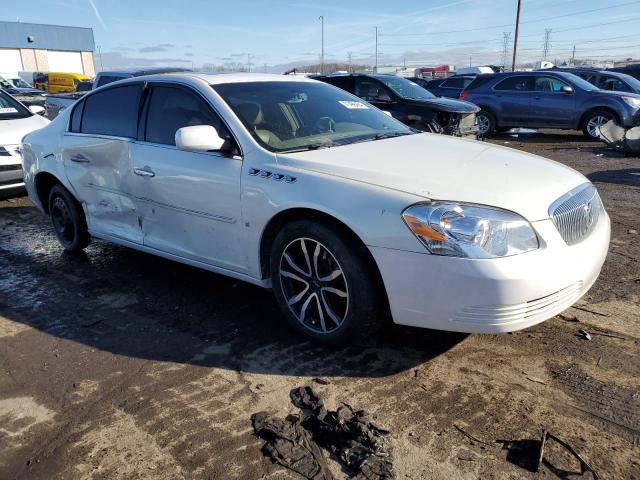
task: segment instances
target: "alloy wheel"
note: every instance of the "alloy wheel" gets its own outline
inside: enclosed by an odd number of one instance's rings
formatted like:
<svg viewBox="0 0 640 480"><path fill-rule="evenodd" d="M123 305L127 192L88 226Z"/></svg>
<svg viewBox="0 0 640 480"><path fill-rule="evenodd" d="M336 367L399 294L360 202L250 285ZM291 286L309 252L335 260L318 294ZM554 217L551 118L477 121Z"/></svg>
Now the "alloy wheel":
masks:
<svg viewBox="0 0 640 480"><path fill-rule="evenodd" d="M491 120L486 116L484 115L481 115L477 116L477 121L479 129L479 134L484 135L488 133L490 129L491 124Z"/></svg>
<svg viewBox="0 0 640 480"><path fill-rule="evenodd" d="M343 269L331 251L324 244L309 238L298 238L289 243L282 253L279 264L279 274L282 291L290 310L302 326L317 333L325 334L333 332L341 326L347 317L349 306L349 289Z"/></svg>
<svg viewBox="0 0 640 480"><path fill-rule="evenodd" d="M610 119L603 115L597 115L591 118L590 118L587 124L587 130L590 136L594 138L597 138L596 128L600 127L607 123Z"/></svg>

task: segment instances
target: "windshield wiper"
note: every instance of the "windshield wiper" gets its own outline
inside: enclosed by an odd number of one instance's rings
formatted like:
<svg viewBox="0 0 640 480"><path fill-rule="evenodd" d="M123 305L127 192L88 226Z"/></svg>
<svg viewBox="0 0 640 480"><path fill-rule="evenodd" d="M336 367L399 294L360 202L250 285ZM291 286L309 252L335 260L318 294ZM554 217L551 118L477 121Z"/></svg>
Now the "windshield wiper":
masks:
<svg viewBox="0 0 640 480"><path fill-rule="evenodd" d="M396 131L394 132L383 132L376 134L373 138L373 140L378 140L382 139L391 138L412 134L414 132L406 132Z"/></svg>
<svg viewBox="0 0 640 480"><path fill-rule="evenodd" d="M298 148L286 150L283 150L277 153L292 153L304 151L315 150L332 147L336 145L335 143L331 142L324 142L322 143L314 143L307 145L302 146Z"/></svg>

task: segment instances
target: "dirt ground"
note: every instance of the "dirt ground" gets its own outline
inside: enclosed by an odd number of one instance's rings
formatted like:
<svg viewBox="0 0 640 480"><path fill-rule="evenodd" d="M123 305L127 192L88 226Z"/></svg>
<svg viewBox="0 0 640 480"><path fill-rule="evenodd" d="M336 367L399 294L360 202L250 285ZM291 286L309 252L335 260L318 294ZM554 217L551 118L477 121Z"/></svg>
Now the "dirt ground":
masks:
<svg viewBox="0 0 640 480"><path fill-rule="evenodd" d="M542 324L514 334L472 336L392 326L368 344L337 351L315 347L293 336L284 326L269 291L97 240L80 257L63 254L48 223L25 199L0 202L0 479L286 479L299 477L267 460L260 451L262 441L251 434L250 415L264 409L282 416L296 412L288 397L291 387L311 384L333 409L342 401L371 412L378 424L390 430L397 479L580 478L580 464L557 445L549 445L541 472L533 473L531 451L505 448L511 440L537 440L544 428L567 440L604 479L640 479L640 175L640 159L622 156L576 134L535 134L495 138L494 142L549 157L578 169L596 184L612 219L612 241L603 272L593 289L575 307ZM346 478L337 463L330 459L336 478ZM591 341L580 337L580 329L591 331Z"/></svg>

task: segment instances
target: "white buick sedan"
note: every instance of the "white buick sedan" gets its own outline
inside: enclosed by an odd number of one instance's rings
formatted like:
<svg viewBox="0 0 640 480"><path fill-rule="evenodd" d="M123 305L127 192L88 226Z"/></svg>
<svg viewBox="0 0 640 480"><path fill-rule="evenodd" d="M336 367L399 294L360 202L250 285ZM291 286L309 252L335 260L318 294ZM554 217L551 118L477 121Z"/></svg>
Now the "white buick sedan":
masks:
<svg viewBox="0 0 640 480"><path fill-rule="evenodd" d="M248 74L211 75L184 73L142 77L116 82L88 94L42 130L26 135L22 147L26 186L31 199L50 219L64 250L81 251L92 236L272 289L285 317L296 330L321 343L336 344L371 335L389 316L398 324L464 332L508 332L534 325L563 311L583 295L596 280L608 250L611 223L594 186L583 175L554 161L485 143L416 132L358 98L329 85L300 77Z"/></svg>

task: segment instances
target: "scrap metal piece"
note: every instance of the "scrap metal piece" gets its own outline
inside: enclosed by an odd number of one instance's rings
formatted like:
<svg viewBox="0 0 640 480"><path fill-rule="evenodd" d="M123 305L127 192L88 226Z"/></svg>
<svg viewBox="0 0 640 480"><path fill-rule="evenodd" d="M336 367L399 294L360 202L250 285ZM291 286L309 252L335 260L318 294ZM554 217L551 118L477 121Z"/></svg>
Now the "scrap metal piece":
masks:
<svg viewBox="0 0 640 480"><path fill-rule="evenodd" d="M611 120L604 125L596 128L596 135L610 147L622 151L629 153L640 153L640 126L638 126L626 129L616 124L615 121Z"/></svg>
<svg viewBox="0 0 640 480"><path fill-rule="evenodd" d="M542 435L541 440L537 471L539 471L541 465L544 457L545 446L548 439L554 440L569 452L580 462L581 470L581 475L588 471L592 474L594 480L599 480L600 478L596 471L579 455L573 447L550 432L545 430Z"/></svg>

